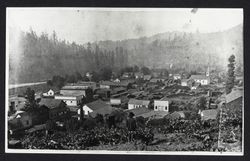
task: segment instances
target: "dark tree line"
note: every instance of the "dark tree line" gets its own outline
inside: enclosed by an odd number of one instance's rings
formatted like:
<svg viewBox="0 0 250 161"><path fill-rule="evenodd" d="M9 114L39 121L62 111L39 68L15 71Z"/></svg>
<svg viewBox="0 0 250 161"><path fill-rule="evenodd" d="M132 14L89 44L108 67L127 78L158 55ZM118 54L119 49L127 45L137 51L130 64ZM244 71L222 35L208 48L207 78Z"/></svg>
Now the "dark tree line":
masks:
<svg viewBox="0 0 250 161"><path fill-rule="evenodd" d="M50 78L55 75L66 75L66 74L78 72L82 74L87 71L92 70L97 71L104 68L110 68L119 69L127 66L128 60L128 51L118 46L113 50L101 49L97 44L93 44L89 43L81 45L77 44L74 42L70 43L63 40L59 40L55 32L50 37L47 33L42 33L39 37L34 31L30 31L22 34L22 51L20 51L20 60L21 66L14 69L19 73L19 81L22 82L40 81L41 80ZM71 82L74 82L75 79L70 76ZM15 67L14 64L11 66Z"/></svg>

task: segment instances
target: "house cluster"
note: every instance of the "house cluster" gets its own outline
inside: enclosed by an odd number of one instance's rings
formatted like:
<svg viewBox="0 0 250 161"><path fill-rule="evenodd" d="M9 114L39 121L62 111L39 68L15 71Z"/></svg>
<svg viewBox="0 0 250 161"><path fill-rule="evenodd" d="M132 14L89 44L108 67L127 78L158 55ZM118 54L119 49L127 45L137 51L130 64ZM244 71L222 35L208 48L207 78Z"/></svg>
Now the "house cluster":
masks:
<svg viewBox="0 0 250 161"><path fill-rule="evenodd" d="M181 96L186 96L190 97L193 95L193 91L199 87L210 85L211 79L208 72L204 75L191 75L188 79L185 75L184 79L182 74L162 75L156 72L149 75L145 75L139 72L134 73L125 73L119 78L107 81L93 82L81 82L67 84L58 91L51 89L43 92L37 101L39 106L36 110L25 111L27 100L25 97L16 96L9 99L9 111L11 111L8 118L9 129L13 131L21 129L27 129L35 125L43 124L49 120L53 120L58 121L65 120L66 117L71 117L81 121L81 117L95 117L99 114L104 116L109 115L114 111L118 109L121 109L128 113L133 112L136 117L141 117L150 119L154 119L166 117L177 119L185 118L185 111L177 110L173 110L172 104L175 102L174 97ZM209 109L198 112L203 120L215 119L218 114L218 107L215 100L208 102ZM233 94L226 96L226 105L233 106L235 101L241 101L237 94ZM210 93L208 94L208 98L213 98L217 99L222 94L214 92L214 94Z"/></svg>

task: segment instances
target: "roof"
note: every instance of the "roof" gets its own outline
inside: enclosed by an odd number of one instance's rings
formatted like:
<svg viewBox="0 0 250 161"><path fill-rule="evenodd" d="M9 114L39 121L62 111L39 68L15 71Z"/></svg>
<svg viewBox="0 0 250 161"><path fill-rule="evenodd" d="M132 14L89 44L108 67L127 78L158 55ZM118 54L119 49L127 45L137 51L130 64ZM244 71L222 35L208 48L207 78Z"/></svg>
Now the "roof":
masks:
<svg viewBox="0 0 250 161"><path fill-rule="evenodd" d="M162 118L168 114L168 112L164 111L153 111L153 110L139 115L137 115L137 117L141 116L145 118L147 118L151 117L155 119L159 119Z"/></svg>
<svg viewBox="0 0 250 161"><path fill-rule="evenodd" d="M173 119L184 118L185 118L185 113L182 111L176 111L172 113L168 115L167 114L167 118Z"/></svg>
<svg viewBox="0 0 250 161"><path fill-rule="evenodd" d="M10 101L18 101L25 102L27 99L25 97L21 97L15 96L14 97L10 97L9 100Z"/></svg>
<svg viewBox="0 0 250 161"><path fill-rule="evenodd" d="M130 99L128 103L129 104L143 105L148 106L150 102L149 100L140 100L134 99Z"/></svg>
<svg viewBox="0 0 250 161"><path fill-rule="evenodd" d="M130 113L130 112L134 113L137 118L137 116L153 111L149 109L144 107L140 107L138 108L133 109L129 110L126 110L126 112Z"/></svg>
<svg viewBox="0 0 250 161"><path fill-rule="evenodd" d="M144 75L144 79L149 79L153 76L150 75Z"/></svg>
<svg viewBox="0 0 250 161"><path fill-rule="evenodd" d="M144 74L140 72L136 72L135 74L134 72L134 75L141 76L145 75Z"/></svg>
<svg viewBox="0 0 250 161"><path fill-rule="evenodd" d="M116 93L121 91L125 91L127 89L123 87L116 87L118 88L114 88L112 91L112 93Z"/></svg>
<svg viewBox="0 0 250 161"><path fill-rule="evenodd" d="M102 85L115 86L126 86L131 82L126 81L116 82L107 81L103 81L99 83Z"/></svg>
<svg viewBox="0 0 250 161"><path fill-rule="evenodd" d="M166 79L162 78L153 78L149 81L152 82L154 82L155 83L159 81L164 81Z"/></svg>
<svg viewBox="0 0 250 161"><path fill-rule="evenodd" d="M49 108L53 108L57 107L61 104L62 100L52 99L46 98L42 98L40 102L38 103L41 105L43 105Z"/></svg>
<svg viewBox="0 0 250 161"><path fill-rule="evenodd" d="M86 90L88 87L81 85L67 85L61 88L63 89L60 90Z"/></svg>
<svg viewBox="0 0 250 161"><path fill-rule="evenodd" d="M205 75L191 75L190 79L211 79Z"/></svg>
<svg viewBox="0 0 250 161"><path fill-rule="evenodd" d="M105 106L96 110L89 114L93 117L96 117L97 113L98 114L104 115L103 116L107 114L111 114L112 112L116 110L117 109L113 107L108 105L109 106Z"/></svg>
<svg viewBox="0 0 250 161"><path fill-rule="evenodd" d="M241 97L243 97L243 90L235 90L231 91L231 93L227 94L226 97L226 103L229 103Z"/></svg>
<svg viewBox="0 0 250 161"><path fill-rule="evenodd" d="M96 100L96 101L88 103L85 105L94 111L104 108L105 109L109 109L109 107L112 107L103 101L101 100Z"/></svg>
<svg viewBox="0 0 250 161"><path fill-rule="evenodd" d="M211 109L207 110L204 110L200 113L204 116L201 117L202 120L207 120L214 119L212 120L216 119L218 113L218 109Z"/></svg>

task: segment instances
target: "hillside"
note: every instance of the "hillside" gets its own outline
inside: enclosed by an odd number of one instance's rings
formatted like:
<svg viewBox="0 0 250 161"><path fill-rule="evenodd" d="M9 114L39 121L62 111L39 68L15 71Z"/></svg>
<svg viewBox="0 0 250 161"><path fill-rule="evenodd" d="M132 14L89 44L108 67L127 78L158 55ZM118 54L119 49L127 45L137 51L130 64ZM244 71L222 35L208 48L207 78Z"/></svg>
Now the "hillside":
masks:
<svg viewBox="0 0 250 161"><path fill-rule="evenodd" d="M174 67L188 70L206 67L208 65L215 67L226 67L227 59L231 54L236 54L236 60L237 64L243 64L243 39L242 24L228 30L214 33L194 33L172 32L161 33L150 37L144 37L136 39L131 39L119 41L102 41L80 45L75 43L70 43L64 40L58 40L55 32L51 37L45 33L38 37L34 31L32 31L20 34L20 36L16 36L10 29L10 43L9 47L10 65L10 73L9 75L10 83L24 83L42 81L50 78L54 75L69 75L75 72L83 73L90 70L97 70L107 66L115 70L130 65L147 66L153 68L168 68L171 63Z"/></svg>

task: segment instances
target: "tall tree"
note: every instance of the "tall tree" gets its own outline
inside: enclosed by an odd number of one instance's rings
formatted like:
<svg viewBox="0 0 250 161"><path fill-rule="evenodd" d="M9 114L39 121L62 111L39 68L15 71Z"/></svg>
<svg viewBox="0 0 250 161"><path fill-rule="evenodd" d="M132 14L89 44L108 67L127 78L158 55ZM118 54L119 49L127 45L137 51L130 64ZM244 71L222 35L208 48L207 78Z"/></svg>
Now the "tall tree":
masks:
<svg viewBox="0 0 250 161"><path fill-rule="evenodd" d="M230 93L232 90L234 86L235 78L235 56L233 55L231 55L228 60L229 61L228 68L227 76L226 85L226 94Z"/></svg>

